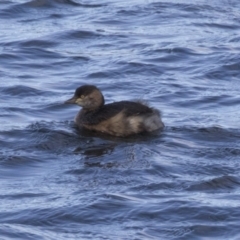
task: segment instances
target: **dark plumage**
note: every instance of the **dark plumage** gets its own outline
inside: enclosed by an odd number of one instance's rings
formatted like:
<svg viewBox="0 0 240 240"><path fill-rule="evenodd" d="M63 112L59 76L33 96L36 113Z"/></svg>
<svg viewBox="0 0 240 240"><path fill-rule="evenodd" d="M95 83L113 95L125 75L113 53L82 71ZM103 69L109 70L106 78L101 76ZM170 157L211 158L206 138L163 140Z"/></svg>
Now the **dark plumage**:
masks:
<svg viewBox="0 0 240 240"><path fill-rule="evenodd" d="M90 85L85 85L76 89L74 96L65 103L74 103L80 105L82 108L75 118L75 122L79 127L83 127L88 129L102 132L117 136L126 136L143 132L150 132L164 127L159 111L153 108L147 106L140 102L124 101L116 102L104 105L104 98L100 90L96 86Z"/></svg>

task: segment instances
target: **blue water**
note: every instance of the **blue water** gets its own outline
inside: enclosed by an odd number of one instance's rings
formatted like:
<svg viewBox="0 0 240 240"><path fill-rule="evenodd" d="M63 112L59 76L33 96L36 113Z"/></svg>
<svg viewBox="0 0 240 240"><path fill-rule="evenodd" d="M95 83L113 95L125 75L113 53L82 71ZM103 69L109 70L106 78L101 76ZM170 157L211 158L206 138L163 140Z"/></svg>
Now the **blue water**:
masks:
<svg viewBox="0 0 240 240"><path fill-rule="evenodd" d="M239 128L240 110L240 4L239 0L187 1L180 0L158 1L134 1L26 0L1 0L0 5L0 195L0 239L45 239L132 239L240 239L240 132ZM148 101L151 106L161 110L166 127L163 132L146 136L135 136L127 138L116 138L83 131L76 128L72 119L80 108L63 104L74 92L76 88L84 84L95 84L102 90L107 103L120 100L143 99Z"/></svg>

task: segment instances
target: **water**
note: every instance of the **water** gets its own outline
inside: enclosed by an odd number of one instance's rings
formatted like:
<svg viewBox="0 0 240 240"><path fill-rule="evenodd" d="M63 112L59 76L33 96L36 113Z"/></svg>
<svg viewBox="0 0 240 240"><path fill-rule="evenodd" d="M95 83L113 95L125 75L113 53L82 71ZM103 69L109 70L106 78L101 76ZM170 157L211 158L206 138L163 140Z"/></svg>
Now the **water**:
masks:
<svg viewBox="0 0 240 240"><path fill-rule="evenodd" d="M240 22L240 4L238 0L188 1L119 1L41 0L2 0L0 4L0 111L0 200L0 239L159 239L240 239L240 139L239 121L240 117L240 56L239 38ZM63 105L64 101L71 97L76 87L88 83L95 84L103 91L107 102L132 99L145 99L153 106L161 110L166 127L163 132L148 136L135 136L124 139L105 136L80 130L75 127L73 119L79 108L75 106Z"/></svg>

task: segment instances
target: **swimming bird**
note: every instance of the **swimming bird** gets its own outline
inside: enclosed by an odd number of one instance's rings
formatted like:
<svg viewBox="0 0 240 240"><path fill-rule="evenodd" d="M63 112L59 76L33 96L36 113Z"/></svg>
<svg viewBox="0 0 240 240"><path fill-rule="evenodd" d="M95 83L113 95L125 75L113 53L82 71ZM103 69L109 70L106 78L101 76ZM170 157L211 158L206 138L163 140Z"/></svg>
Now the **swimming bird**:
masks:
<svg viewBox="0 0 240 240"><path fill-rule="evenodd" d="M115 136L124 137L131 135L136 134L147 132L152 132L158 129L162 129L164 125L161 119L161 115L159 111L144 104L139 101L126 101L114 102L109 104L105 104L104 96L100 90L96 86L92 85L83 85L76 89L73 97L64 103L76 104L82 107L82 109L78 113L75 118L75 122L78 127L96 131L108 134Z"/></svg>

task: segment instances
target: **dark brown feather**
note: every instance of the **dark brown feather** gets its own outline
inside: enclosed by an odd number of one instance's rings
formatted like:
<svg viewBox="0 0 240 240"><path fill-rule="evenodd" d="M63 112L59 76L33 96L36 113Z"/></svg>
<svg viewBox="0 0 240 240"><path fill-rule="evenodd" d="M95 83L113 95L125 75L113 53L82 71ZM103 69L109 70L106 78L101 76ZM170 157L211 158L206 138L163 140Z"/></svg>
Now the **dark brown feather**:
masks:
<svg viewBox="0 0 240 240"><path fill-rule="evenodd" d="M94 125L98 124L101 122L111 118L122 111L123 111L125 116L127 117L129 116L133 116L151 114L153 113L153 109L148 107L149 106L144 105L139 102L121 101L120 102L116 102L104 105L98 109L93 111L84 111L84 114L81 115L81 121L83 124Z"/></svg>

